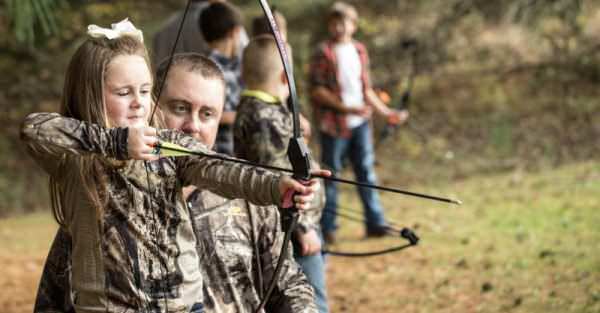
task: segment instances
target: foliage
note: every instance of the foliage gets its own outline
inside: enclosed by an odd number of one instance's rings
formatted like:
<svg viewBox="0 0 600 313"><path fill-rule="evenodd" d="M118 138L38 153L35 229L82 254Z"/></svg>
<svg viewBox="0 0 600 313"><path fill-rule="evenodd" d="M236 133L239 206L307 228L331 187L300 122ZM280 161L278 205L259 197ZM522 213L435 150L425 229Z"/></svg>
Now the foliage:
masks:
<svg viewBox="0 0 600 313"><path fill-rule="evenodd" d="M57 33L58 27L56 11L65 5L65 0L4 0L4 4L6 9L9 25L17 42L31 47L35 44L37 30L42 29L44 36L48 36Z"/></svg>
<svg viewBox="0 0 600 313"><path fill-rule="evenodd" d="M356 37L367 44L371 56L372 80L377 87L384 89L397 101L406 87L406 78L412 70L411 57L414 51L405 44L409 41L416 42L415 77L410 108L411 118L393 137L378 148L379 171L386 180L385 173L400 169L404 182L421 183L432 182L441 177L460 179L473 175L518 169L539 170L569 162L597 158L600 148L596 141L600 134L600 91L596 87L600 80L600 3L590 0L447 0L399 1L379 0L365 1L351 0L360 12L359 29ZM184 7L185 0L153 1L114 1L64 0L51 8L60 32L49 37L37 31L33 48L17 40L12 28L14 17L6 14L6 0L0 15L0 28L5 36L0 37L0 50L4 51L0 63L0 104L5 110L0 116L3 127L0 154L0 216L47 205L46 196L30 197L24 196L32 191L37 195L45 195L45 180L25 154L18 139L19 123L27 112L55 109L60 95L64 70L69 57L84 36L85 26L92 23L104 26L128 16L144 30L149 45L153 34L171 13ZM270 0L287 18L297 78L306 113L310 113L306 82L307 65L314 47L328 33L322 19L332 0ZM248 26L252 17L262 14L256 0L233 1L241 6ZM41 22L29 23L33 29L42 30ZM31 1L13 1L23 6Z"/></svg>

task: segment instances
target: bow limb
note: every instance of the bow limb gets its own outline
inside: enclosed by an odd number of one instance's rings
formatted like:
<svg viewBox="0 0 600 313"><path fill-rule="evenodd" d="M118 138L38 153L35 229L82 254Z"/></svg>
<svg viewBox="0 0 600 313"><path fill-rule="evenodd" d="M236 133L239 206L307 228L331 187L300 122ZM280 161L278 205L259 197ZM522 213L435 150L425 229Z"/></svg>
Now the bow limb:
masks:
<svg viewBox="0 0 600 313"><path fill-rule="evenodd" d="M409 242L409 243L400 246L373 251L363 252L349 252L330 249L326 246L322 251L322 253L334 256L359 258L360 257L368 257L382 255L391 253L406 249L406 248L417 245L420 239L411 229L405 227L400 229L392 225L386 226L388 234L399 234L403 238ZM334 214L351 221L363 224L366 222L365 220L345 213L328 211L326 210L323 214Z"/></svg>
<svg viewBox="0 0 600 313"><path fill-rule="evenodd" d="M408 40L402 43L403 48L407 49L411 49L410 70L404 89L401 94L400 98L396 105L391 106L392 109L401 110L408 110L410 102L415 78L417 74L418 43L412 40ZM377 150L385 140L392 136L396 132L399 127L398 125L393 125L389 123L386 123L382 130L378 139L375 143L375 150Z"/></svg>
<svg viewBox="0 0 600 313"><path fill-rule="evenodd" d="M286 49L286 45L282 38L281 34L275 21L271 10L266 0L259 0L260 5L267 20L275 40L288 82L289 94L289 108L291 111L293 119L293 135L288 145L287 156L292 166L293 178L305 181L311 179L310 153L301 135L295 81L293 76L289 57ZM258 313L263 310L277 284L289 246L292 234L298 222L299 216L298 210L293 206L289 208L282 208L281 212L282 216L282 227L285 232L284 238L278 260L270 282L265 294L255 312Z"/></svg>

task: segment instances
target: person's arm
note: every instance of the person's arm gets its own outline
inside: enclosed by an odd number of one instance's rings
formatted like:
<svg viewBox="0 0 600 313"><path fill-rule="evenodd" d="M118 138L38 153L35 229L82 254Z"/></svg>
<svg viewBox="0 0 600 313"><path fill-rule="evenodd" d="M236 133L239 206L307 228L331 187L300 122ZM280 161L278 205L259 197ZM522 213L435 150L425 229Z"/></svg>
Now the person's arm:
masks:
<svg viewBox="0 0 600 313"><path fill-rule="evenodd" d="M301 131L303 136L306 140L308 143L308 141L312 135L311 124L309 120L302 114L300 112L299 117L299 119Z"/></svg>
<svg viewBox="0 0 600 313"><path fill-rule="evenodd" d="M52 175L56 175L68 155L81 155L98 154L111 158L123 160L128 159L128 128L106 128L93 124L62 116L56 113L34 113L27 116L22 125L21 132L21 138L25 143L30 154L42 168Z"/></svg>
<svg viewBox="0 0 600 313"><path fill-rule="evenodd" d="M291 244L286 255L280 255L280 249L284 239L283 232L280 231L280 218L275 208L265 208L260 230L259 237L260 260L262 265L264 284L266 289L272 279L273 273L280 257L285 258L282 271L277 281L275 289L266 307L266 312L293 313L314 313L318 312L314 300L314 292L302 270L293 257Z"/></svg>
<svg viewBox="0 0 600 313"><path fill-rule="evenodd" d="M334 93L330 90L323 86L317 86L313 88L311 94L312 98L316 101L321 105L335 110L341 113L356 113L354 109L346 107L340 98Z"/></svg>
<svg viewBox="0 0 600 313"><path fill-rule="evenodd" d="M318 182L314 179L307 185L303 185L288 176L252 166L221 159L202 156L175 157L177 176L183 186L194 185L201 189L206 189L226 198L234 199L239 198L245 199L257 205L280 205L289 206L286 202L293 201L298 209L304 210L313 199L314 193L318 186ZM217 154L192 137L181 132L169 130L160 130L159 137L163 140L175 143L193 151L198 151L208 155L217 155ZM293 190L296 194L292 199L285 196L291 196L288 192ZM321 175L330 175L328 171L314 172ZM224 155L218 155L222 158L232 159L231 157Z"/></svg>
<svg viewBox="0 0 600 313"><path fill-rule="evenodd" d="M376 113L381 116L386 117L391 116L389 115L393 113L393 110L391 109L384 103L381 100L377 95L372 88L367 88L366 92L365 97L366 102L372 105Z"/></svg>
<svg viewBox="0 0 600 313"><path fill-rule="evenodd" d="M395 125L402 124L407 120L409 116L409 112L406 110L400 110L400 111L389 108L377 95L371 88L367 92L368 101L372 104L376 112L381 116L385 118L387 123Z"/></svg>
<svg viewBox="0 0 600 313"><path fill-rule="evenodd" d="M322 180L321 183L321 188L315 192L315 196L308 207L300 216L298 223L297 231L294 233L302 251L298 251L302 256L313 255L320 252L322 247L321 239L318 234L320 230L320 221L325 203L325 190ZM314 169L319 169L320 167L318 163L313 161L310 166Z"/></svg>

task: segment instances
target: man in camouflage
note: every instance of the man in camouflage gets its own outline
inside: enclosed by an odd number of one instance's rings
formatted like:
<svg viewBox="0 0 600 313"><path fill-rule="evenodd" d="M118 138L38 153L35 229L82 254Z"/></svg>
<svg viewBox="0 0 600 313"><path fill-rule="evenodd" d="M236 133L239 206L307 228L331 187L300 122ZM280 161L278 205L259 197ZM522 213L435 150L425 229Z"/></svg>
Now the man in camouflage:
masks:
<svg viewBox="0 0 600 313"><path fill-rule="evenodd" d="M316 312L312 289L291 255L280 256L279 251L283 238L277 209L273 207L256 207L244 200L229 200L207 191L186 187L184 191L196 239L200 269L204 279L203 290L205 312L234 313L254 312L271 280L273 271L279 257L286 259L274 293L266 308L266 312L302 312L311 313ZM197 54L181 54L175 56L161 98L161 107L167 127L182 130L210 147L214 144L220 115L223 107L223 95L213 92L219 88L212 88L215 81L223 85L222 78L206 77L206 66L215 66L211 61ZM59 230L50 250L38 291L34 312L74 312L70 284L70 263L71 239L65 231ZM163 62L157 71L157 77L164 77L167 62Z"/></svg>
<svg viewBox="0 0 600 313"><path fill-rule="evenodd" d="M293 134L292 114L285 101L289 96L287 81L279 56L275 40L272 35L259 35L252 39L243 54L242 77L248 89L244 90L238 107L234 128L234 146L235 156L261 164L290 168L291 165L287 157L287 149L289 141ZM324 266L321 254L321 240L319 234L319 222L324 204L324 192L315 195L315 199L301 217L299 221L297 230L292 238L295 258L302 267L315 291L315 300L320 313L328 313L324 276ZM313 167L319 166L313 162Z"/></svg>

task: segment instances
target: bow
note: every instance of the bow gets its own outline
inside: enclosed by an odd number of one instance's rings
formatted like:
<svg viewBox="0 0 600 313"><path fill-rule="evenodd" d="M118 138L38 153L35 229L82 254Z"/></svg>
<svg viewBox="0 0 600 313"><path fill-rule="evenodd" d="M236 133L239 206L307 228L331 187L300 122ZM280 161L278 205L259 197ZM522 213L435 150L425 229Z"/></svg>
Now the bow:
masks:
<svg viewBox="0 0 600 313"><path fill-rule="evenodd" d="M165 156L197 155L210 158L214 158L278 171L291 173L294 178L301 181L306 181L313 177L318 177L335 181L388 191L440 201L451 203L460 204L457 200L433 196L382 186L375 185L338 178L310 174L310 155L307 147L302 137L299 125L299 119L296 88L290 65L290 61L283 41L270 8L266 0L259 0L263 12L269 22L272 34L275 38L288 82L289 94L289 107L293 116L293 136L289 142L287 154L293 169L268 166L216 154L192 151L168 142L158 142L155 146L156 153ZM273 276L266 293L256 310L257 313L262 311L276 285L284 260L283 256L287 253L292 232L297 222L299 214L295 207L282 210L282 218L285 234L280 256L274 271ZM188 0L180 26L168 62L164 76L167 77L186 16L190 6L190 1ZM163 78L157 94L157 103L160 96L166 80ZM152 112L150 121L152 121L156 109L156 105Z"/></svg>
<svg viewBox="0 0 600 313"><path fill-rule="evenodd" d="M401 94L399 100L394 104L390 105L393 109L402 110L408 110L411 98L414 80L416 76L417 70L418 44L417 40L413 39L406 39L401 42L402 49L411 49L410 65L410 69L404 90ZM400 125L394 124L386 123L377 141L376 139L374 150L376 150L382 143L396 132L399 126ZM395 95L392 99L396 99Z"/></svg>
<svg viewBox="0 0 600 313"><path fill-rule="evenodd" d="M311 177L310 153L302 136L299 124L299 118L297 96L295 83L290 64L290 59L287 53L285 45L271 10L266 0L259 0L260 5L267 20L272 33L275 38L280 57L282 62L288 83L289 95L289 108L292 114L293 120L293 135L288 144L287 156L292 166L294 178L301 181L308 181ZM282 218L282 227L285 232L284 238L279 256L271 281L261 302L254 312L258 313L261 312L268 301L276 285L282 269L284 260L290 245L291 236L298 222L299 216L299 212L294 206L292 201L292 206L281 210Z"/></svg>
<svg viewBox="0 0 600 313"><path fill-rule="evenodd" d="M385 226L387 234L398 235L409 242L408 243L400 246L379 250L364 252L348 252L335 250L325 247L322 251L322 253L343 257L368 257L381 255L395 252L406 249L406 248L417 245L420 239L411 229L404 227L399 227L394 224L396 223L388 222L389 224ZM339 210L354 212L350 210L338 207L337 212L324 209L323 214L334 214L342 218L358 223L365 224L367 220L356 216L341 212Z"/></svg>

